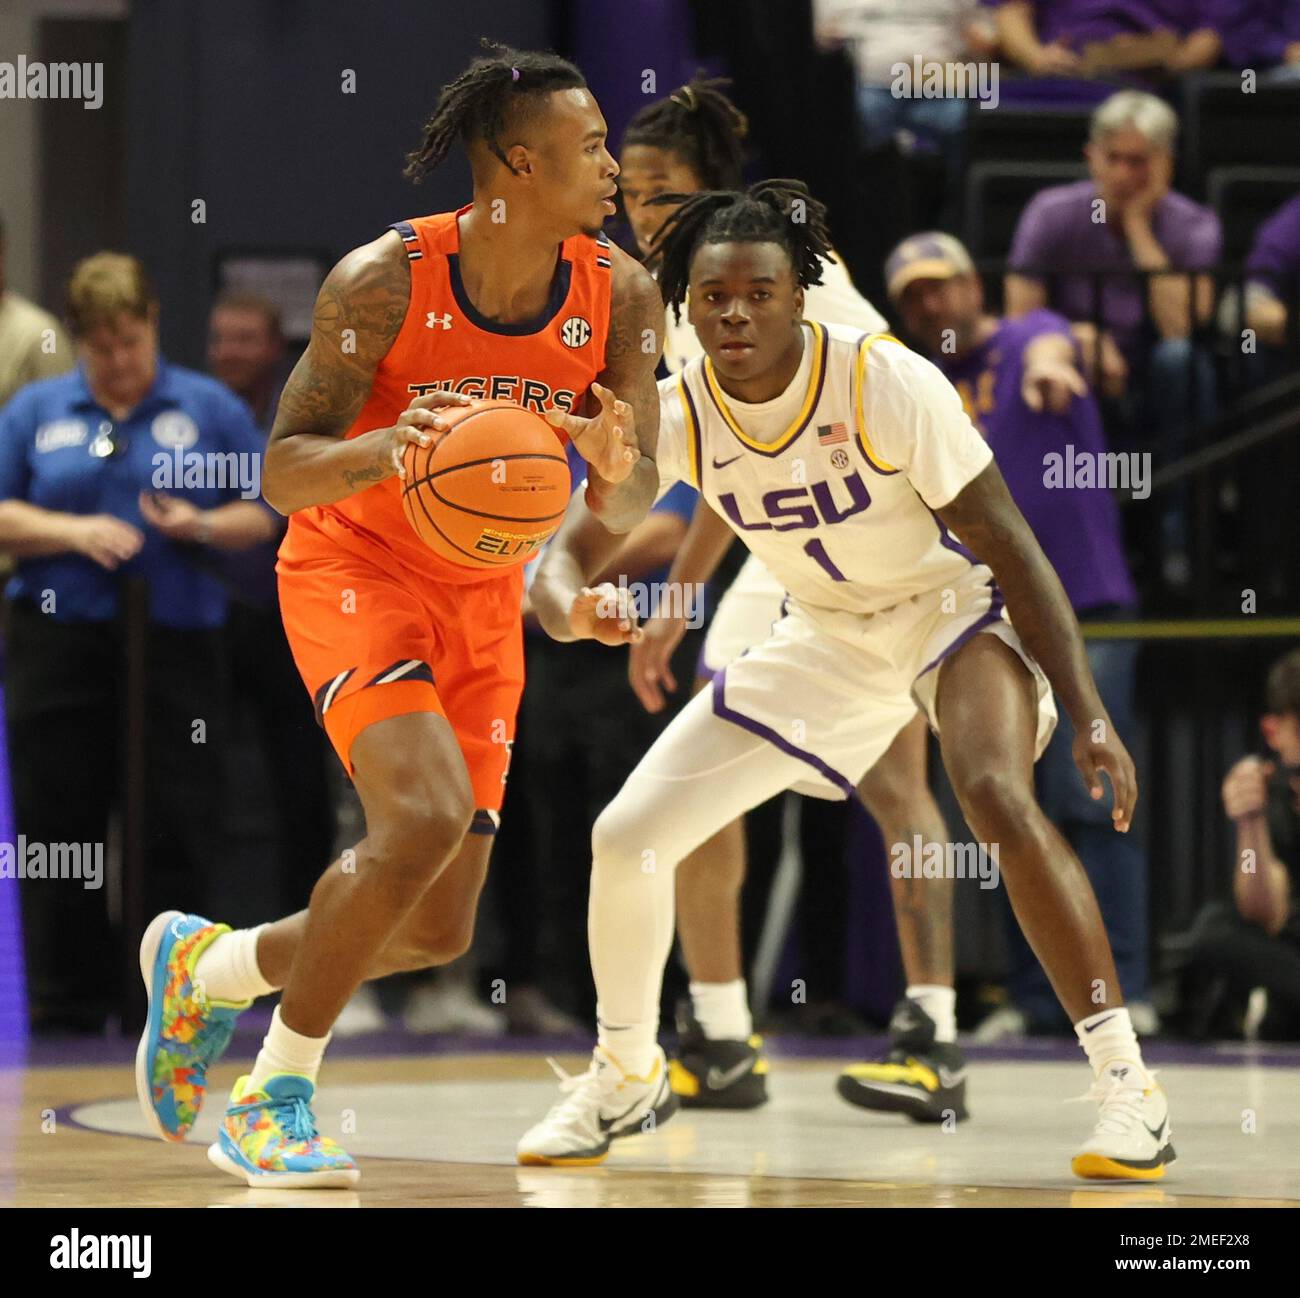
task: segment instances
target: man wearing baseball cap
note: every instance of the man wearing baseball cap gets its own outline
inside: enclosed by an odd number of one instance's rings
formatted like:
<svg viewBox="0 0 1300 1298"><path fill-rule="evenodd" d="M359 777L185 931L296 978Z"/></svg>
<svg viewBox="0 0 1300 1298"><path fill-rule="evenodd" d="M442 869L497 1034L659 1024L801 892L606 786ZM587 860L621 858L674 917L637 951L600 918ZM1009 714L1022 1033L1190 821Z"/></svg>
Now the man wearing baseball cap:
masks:
<svg viewBox="0 0 1300 1298"><path fill-rule="evenodd" d="M968 414L990 444L1011 493L1057 572L1081 622L1134 617L1137 598L1123 553L1118 508L1103 472L1107 447L1097 403L1084 378L1078 346L1064 317L1042 308L1015 319L994 317L985 310L982 282L965 247L946 232L925 232L905 239L886 260L885 284L910 342L931 358L958 390ZM1155 1015L1147 1000L1147 858L1139 836L1110 833L1109 795L1093 803L1078 780L1071 756L1071 726L1063 720L1036 769L1042 806L1082 859L1099 899L1132 1018L1139 1030L1154 1031ZM999 1011L989 1031L1063 1030L1066 1025L1041 968L1011 920L1007 906L1012 1011ZM1136 642L1089 641L1089 659L1102 699L1120 733L1131 733Z"/></svg>

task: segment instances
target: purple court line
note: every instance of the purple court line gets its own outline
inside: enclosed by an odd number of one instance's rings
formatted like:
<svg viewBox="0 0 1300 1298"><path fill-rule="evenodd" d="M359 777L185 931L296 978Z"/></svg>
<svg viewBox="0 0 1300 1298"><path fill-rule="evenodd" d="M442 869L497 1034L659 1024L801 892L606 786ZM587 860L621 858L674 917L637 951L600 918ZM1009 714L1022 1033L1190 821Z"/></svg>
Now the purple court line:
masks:
<svg viewBox="0 0 1300 1298"><path fill-rule="evenodd" d="M27 1034L26 998L19 900L19 878L0 879L0 1059L7 1063L19 1052ZM3 690L0 688L0 842L15 844L16 839L10 792L9 760Z"/></svg>
<svg viewBox="0 0 1300 1298"><path fill-rule="evenodd" d="M511 1036L489 1037L454 1034L413 1034L396 1027L331 1041L329 1057L343 1059L491 1054L536 1055L590 1052L595 1032L552 1036ZM1144 1040L1143 1055L1153 1066L1238 1066L1247 1064L1267 1068L1300 1068L1300 1046L1272 1045L1250 1046L1240 1042L1196 1043ZM101 1066L134 1062L136 1038L69 1038L31 1041L25 1060L27 1068ZM800 1060L860 1060L884 1056L890 1045L885 1034L838 1037L787 1035L765 1036L765 1045L770 1058ZM1035 1037L985 1046L958 1042L969 1061L982 1062L1085 1062L1079 1045L1069 1037ZM254 1056L270 1018L263 1012L260 1023L248 1023L236 1031L230 1050L230 1057Z"/></svg>

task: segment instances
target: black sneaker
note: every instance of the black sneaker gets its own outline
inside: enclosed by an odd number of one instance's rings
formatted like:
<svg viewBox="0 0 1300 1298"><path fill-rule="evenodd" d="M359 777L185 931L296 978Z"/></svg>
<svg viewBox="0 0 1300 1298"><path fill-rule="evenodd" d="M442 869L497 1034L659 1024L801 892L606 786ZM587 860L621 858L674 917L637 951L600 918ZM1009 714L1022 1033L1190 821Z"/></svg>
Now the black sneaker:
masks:
<svg viewBox="0 0 1300 1298"><path fill-rule="evenodd" d="M918 1122L962 1121L969 1116L965 1103L965 1059L955 1044L935 1042L935 1023L917 1003L904 999L896 1007L890 1025L892 1047L883 1061L849 1066L839 1075L836 1088L840 1096L851 1103L875 1111L903 1113Z"/></svg>
<svg viewBox="0 0 1300 1298"><path fill-rule="evenodd" d="M768 1062L762 1050L762 1037L755 1033L746 1040L709 1040L693 1014L690 999L678 1002L677 1013L678 1046L670 1064L670 1086L685 1108L753 1109L767 1102L766 1078Z"/></svg>

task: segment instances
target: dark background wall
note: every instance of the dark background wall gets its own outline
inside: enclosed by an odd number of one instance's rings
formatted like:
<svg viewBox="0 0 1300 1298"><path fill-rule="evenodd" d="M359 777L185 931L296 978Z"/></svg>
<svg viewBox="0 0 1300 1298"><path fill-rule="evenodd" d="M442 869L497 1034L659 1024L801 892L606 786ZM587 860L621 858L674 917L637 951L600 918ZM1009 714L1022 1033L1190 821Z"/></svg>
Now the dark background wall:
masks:
<svg viewBox="0 0 1300 1298"><path fill-rule="evenodd" d="M551 6L530 0L492 0L486 20L481 6L411 0L362 5L341 0L290 0L274 5L242 0L196 5L136 0L129 23L129 153L127 161L127 238L130 249L148 261L163 300L163 347L180 363L200 364L215 254L229 248L323 249L333 257L378 235L392 220L461 205L469 196L468 168L458 156L417 189L402 178L405 153L417 144L440 89L475 55L480 34L529 48L553 44ZM356 93L342 93L344 69L355 70ZM191 221L195 199L206 203L206 224Z"/></svg>

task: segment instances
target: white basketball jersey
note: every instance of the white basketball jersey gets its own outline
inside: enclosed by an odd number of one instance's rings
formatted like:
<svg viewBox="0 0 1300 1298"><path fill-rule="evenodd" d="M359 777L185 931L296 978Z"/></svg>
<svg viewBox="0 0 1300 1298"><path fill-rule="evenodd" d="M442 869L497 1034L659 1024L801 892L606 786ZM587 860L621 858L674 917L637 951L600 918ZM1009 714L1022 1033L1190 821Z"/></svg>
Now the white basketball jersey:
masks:
<svg viewBox="0 0 1300 1298"><path fill-rule="evenodd" d="M850 326L804 321L805 344L813 353L793 382L807 384L794 420L771 441L749 436L705 356L659 384L661 413L658 458L662 486L679 479L693 485L795 599L810 609L870 614L959 581L978 562L946 531L933 511L946 505L992 461L990 450L963 410L959 396L935 366L887 334L867 334Z"/></svg>

